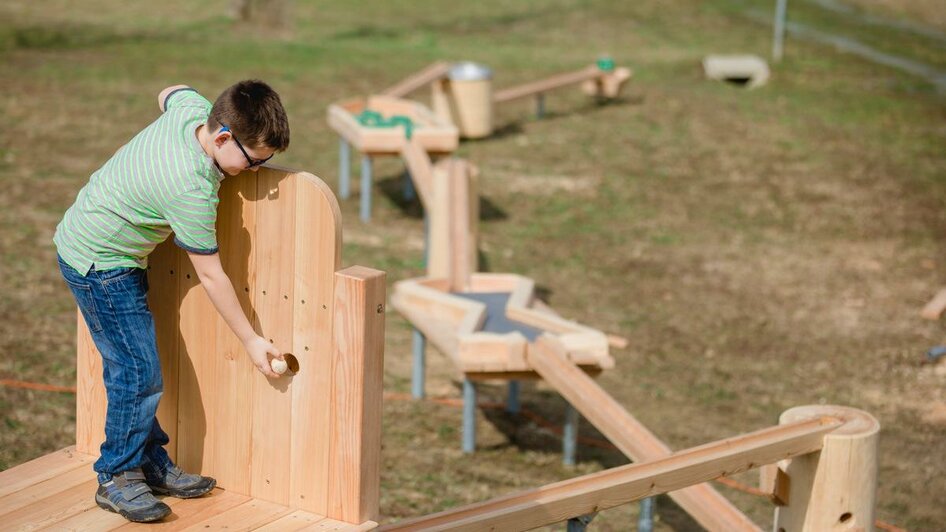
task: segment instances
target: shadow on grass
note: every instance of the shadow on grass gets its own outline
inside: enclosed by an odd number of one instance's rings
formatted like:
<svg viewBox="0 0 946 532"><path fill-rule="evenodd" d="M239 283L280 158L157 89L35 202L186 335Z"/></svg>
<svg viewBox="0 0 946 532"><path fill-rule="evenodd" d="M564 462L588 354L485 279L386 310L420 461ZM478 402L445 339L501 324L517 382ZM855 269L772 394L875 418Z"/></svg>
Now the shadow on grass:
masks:
<svg viewBox="0 0 946 532"><path fill-rule="evenodd" d="M560 430L564 423L566 402L556 392L536 390L534 382L524 381L520 387L520 403L522 408L552 423L553 427L542 426L526 415L509 413L503 408L483 408L479 409L485 420L506 437L506 442L487 446L480 446L479 449L495 449L515 447L523 451L532 451L553 454L561 454L563 445ZM600 444L608 441L606 437L582 417L579 422L579 440L576 456L578 462L597 462L604 470L627 465L630 461L623 453L614 448L607 448ZM705 530L667 495L661 495L656 498L655 515L659 515L659 520L673 530L679 532L700 531ZM476 388L481 401L493 403L505 402L508 387L504 384L478 383ZM455 382L458 392L462 395L462 383Z"/></svg>
<svg viewBox="0 0 946 532"><path fill-rule="evenodd" d="M389 176L376 181L376 186L406 217L414 219L423 219L424 215L423 208L419 199L416 194L406 195L405 190L406 172L396 176ZM481 195L479 199L479 221L500 221L508 219L508 214L487 198Z"/></svg>

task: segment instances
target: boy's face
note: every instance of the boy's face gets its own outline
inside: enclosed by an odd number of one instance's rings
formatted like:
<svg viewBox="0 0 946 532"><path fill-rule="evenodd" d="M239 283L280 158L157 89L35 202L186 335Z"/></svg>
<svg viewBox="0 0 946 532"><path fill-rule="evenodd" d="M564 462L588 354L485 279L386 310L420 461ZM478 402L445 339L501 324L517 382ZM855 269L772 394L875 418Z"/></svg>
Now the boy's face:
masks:
<svg viewBox="0 0 946 532"><path fill-rule="evenodd" d="M234 176L246 170L257 171L261 165L274 155L275 150L267 147L252 148L242 144L228 129L224 128L217 133L214 139L214 145L215 149L214 158L218 165L227 175Z"/></svg>

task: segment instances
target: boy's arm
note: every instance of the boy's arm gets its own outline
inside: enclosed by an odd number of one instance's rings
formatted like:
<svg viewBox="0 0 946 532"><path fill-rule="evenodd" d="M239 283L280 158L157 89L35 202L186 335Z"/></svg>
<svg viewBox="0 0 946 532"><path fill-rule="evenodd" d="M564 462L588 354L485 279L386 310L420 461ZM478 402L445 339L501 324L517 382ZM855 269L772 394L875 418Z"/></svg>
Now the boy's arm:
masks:
<svg viewBox="0 0 946 532"><path fill-rule="evenodd" d="M166 88L161 91L158 96L158 102L161 112L165 112L165 103L169 95L173 92L180 89L186 89L191 88L187 85L174 85Z"/></svg>
<svg viewBox="0 0 946 532"><path fill-rule="evenodd" d="M280 377L272 369L267 355L271 355L275 358L282 359L283 355L269 342L257 334L250 324L239 303L231 282L222 267L218 253L211 254L187 253L204 288L218 312L231 329L241 341L254 364L260 372L268 377L275 378Z"/></svg>

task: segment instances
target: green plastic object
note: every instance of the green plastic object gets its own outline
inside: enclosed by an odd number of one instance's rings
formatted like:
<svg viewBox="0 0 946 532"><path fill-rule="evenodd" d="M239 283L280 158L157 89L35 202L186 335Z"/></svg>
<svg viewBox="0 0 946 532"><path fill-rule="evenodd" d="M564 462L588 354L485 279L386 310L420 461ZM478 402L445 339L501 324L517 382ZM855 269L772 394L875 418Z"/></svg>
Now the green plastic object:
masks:
<svg viewBox="0 0 946 532"><path fill-rule="evenodd" d="M356 118L360 124L367 127L390 128L401 126L404 127L406 138L411 140L414 126L412 121L409 117L402 115L394 115L389 118L385 118L381 113L373 110L367 109L359 114Z"/></svg>
<svg viewBox="0 0 946 532"><path fill-rule="evenodd" d="M613 71L615 67L615 63L613 59L607 56L602 56L597 61L597 67L601 70L607 72Z"/></svg>

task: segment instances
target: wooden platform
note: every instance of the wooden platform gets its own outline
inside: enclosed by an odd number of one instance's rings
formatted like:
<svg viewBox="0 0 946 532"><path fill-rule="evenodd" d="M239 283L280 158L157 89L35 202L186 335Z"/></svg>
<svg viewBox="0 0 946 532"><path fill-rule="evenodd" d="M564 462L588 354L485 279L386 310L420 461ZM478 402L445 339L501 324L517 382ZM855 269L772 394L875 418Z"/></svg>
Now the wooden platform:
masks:
<svg viewBox="0 0 946 532"><path fill-rule="evenodd" d="M186 500L169 497L161 499L172 508L172 514L162 522L146 524L130 523L119 515L100 509L93 500L97 482L92 466L97 457L77 452L70 447L0 472L0 528L7 530L94 531L116 530L194 530L351 531L372 530L378 525L374 521L353 525L267 501L218 489L203 497Z"/></svg>

